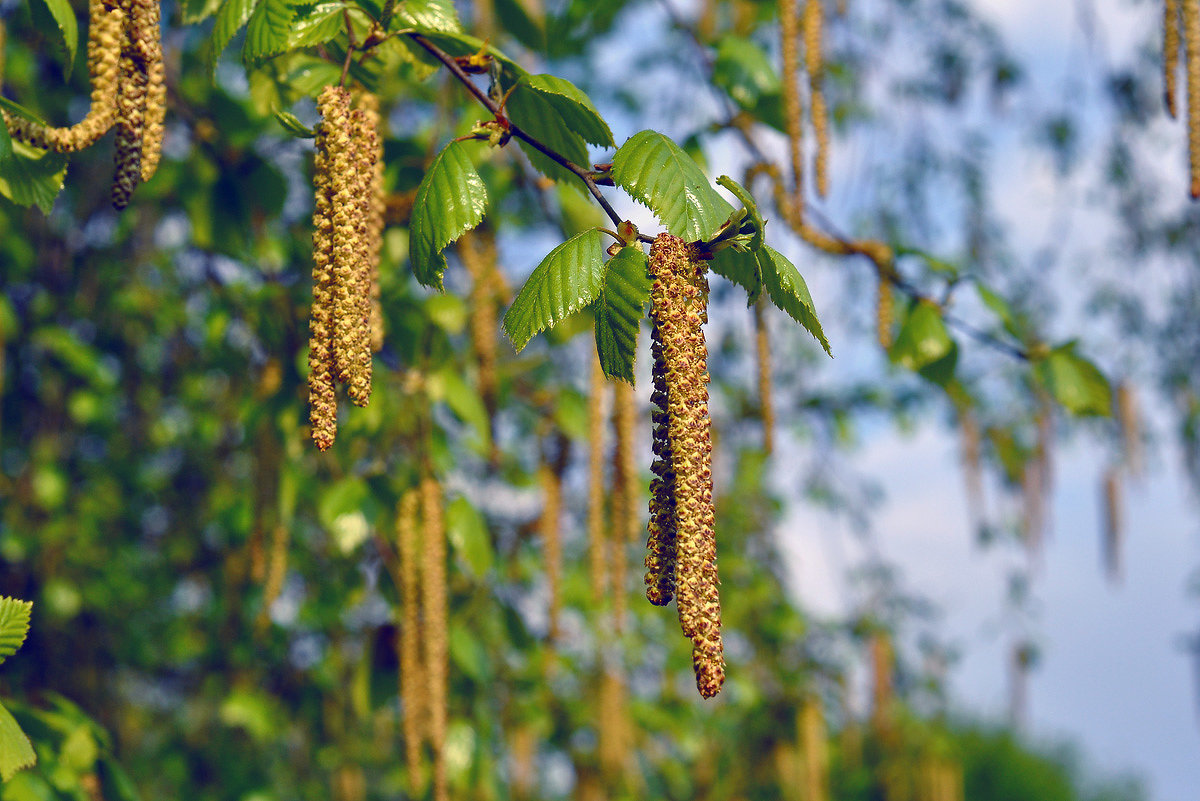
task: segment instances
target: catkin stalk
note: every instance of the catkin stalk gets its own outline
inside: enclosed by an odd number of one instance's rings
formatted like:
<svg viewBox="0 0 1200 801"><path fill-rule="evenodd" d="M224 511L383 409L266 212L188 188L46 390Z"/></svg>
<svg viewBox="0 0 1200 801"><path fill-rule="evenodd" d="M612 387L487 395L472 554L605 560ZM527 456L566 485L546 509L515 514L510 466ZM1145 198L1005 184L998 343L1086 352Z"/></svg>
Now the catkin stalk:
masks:
<svg viewBox="0 0 1200 801"><path fill-rule="evenodd" d="M422 614L425 625L425 691L428 713L428 737L433 753L433 801L446 801L448 793L444 747L447 727L448 673L447 589L446 580L446 538L443 520L442 489L433 477L424 477L420 486L423 530L421 577L422 601Z"/></svg>
<svg viewBox="0 0 1200 801"><path fill-rule="evenodd" d="M652 314L659 327L665 373L668 441L674 473L676 540L675 589L681 629L693 642L693 665L700 694L707 699L718 693L725 678L714 526L711 425L708 407L707 351L702 326L707 318L708 285L704 275L705 265L682 239L663 233L654 240L650 256Z"/></svg>
<svg viewBox="0 0 1200 801"><path fill-rule="evenodd" d="M403 705L403 732L406 762L410 789L416 791L422 764L421 750L425 737L424 689L421 682L423 672L422 635L419 619L421 602L419 553L421 548L418 518L420 495L417 489L411 488L403 493L397 507L396 531L397 549L400 565L401 625L398 643L400 693Z"/></svg>
<svg viewBox="0 0 1200 801"><path fill-rule="evenodd" d="M1188 109L1188 126L1190 185L1190 194L1193 199L1200 197L1200 0L1182 0L1182 8L1186 57Z"/></svg>

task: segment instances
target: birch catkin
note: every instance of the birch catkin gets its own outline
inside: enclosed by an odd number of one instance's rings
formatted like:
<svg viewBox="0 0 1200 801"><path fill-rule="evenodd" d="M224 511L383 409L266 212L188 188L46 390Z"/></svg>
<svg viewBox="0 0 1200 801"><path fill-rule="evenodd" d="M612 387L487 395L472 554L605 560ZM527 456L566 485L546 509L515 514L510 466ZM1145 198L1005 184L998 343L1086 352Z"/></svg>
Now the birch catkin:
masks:
<svg viewBox="0 0 1200 801"><path fill-rule="evenodd" d="M1177 117L1177 78L1180 43L1179 16L1179 0L1164 0L1164 31L1163 35L1164 49L1163 67L1164 71L1164 92L1167 111L1172 118Z"/></svg>
<svg viewBox="0 0 1200 801"><path fill-rule="evenodd" d="M878 281L877 290L876 319L876 332L878 344L885 351L890 350L893 343L892 331L894 318L894 296L892 286L888 278L881 274Z"/></svg>
<svg viewBox="0 0 1200 801"><path fill-rule="evenodd" d="M125 13L119 8L108 8L103 0L92 0L89 4L89 29L87 47L89 73L92 85L90 107L84 118L73 126L63 128L49 127L3 112L3 118L12 137L35 147L66 153L76 152L92 145L112 127L115 117L119 68L124 32Z"/></svg>
<svg viewBox="0 0 1200 801"><path fill-rule="evenodd" d="M1188 126L1190 181L1190 194L1193 199L1200 197L1200 0L1182 0L1182 8L1186 57L1188 112Z"/></svg>
<svg viewBox="0 0 1200 801"><path fill-rule="evenodd" d="M366 248L368 265L369 299L369 339L371 352L377 352L382 348L384 337L384 323L380 301L379 270L385 226L384 215L386 206L381 119L378 96L364 90L356 95L357 104L362 113L364 143L364 154L368 159L368 185L366 193L368 208L366 219Z"/></svg>
<svg viewBox="0 0 1200 801"><path fill-rule="evenodd" d="M772 392L770 343L765 314L765 301L761 296L754 305L755 340L757 361L757 379L761 421L763 429L763 440L764 452L769 455L773 452L774 430L774 414Z"/></svg>
<svg viewBox="0 0 1200 801"><path fill-rule="evenodd" d="M313 299L310 312L309 363L309 399L312 439L322 452L332 446L336 433L337 404L331 347L333 335L333 231L330 162L328 155L329 128L324 119L316 127L314 171L315 198L313 220ZM331 100L333 96L322 93L321 101ZM325 102L321 102L318 107L324 118Z"/></svg>
<svg viewBox="0 0 1200 801"><path fill-rule="evenodd" d="M446 559L446 539L443 521L442 491L437 481L427 476L420 484L422 520L422 614L425 625L424 647L425 655L425 693L428 712L428 737L433 753L433 784L435 801L444 801L448 796L444 748L447 723L448 677L448 653Z"/></svg>
<svg viewBox="0 0 1200 801"><path fill-rule="evenodd" d="M782 99L792 172L793 189L788 216L800 221L803 215L803 121L797 74L800 68L799 42L801 33L796 7L798 0L779 0L779 10L781 33L782 73Z"/></svg>
<svg viewBox="0 0 1200 801"><path fill-rule="evenodd" d="M621 380L614 385L613 424L615 434L612 518L613 534L610 540L610 546L613 592L613 615L615 632L623 631L626 607L627 577L626 557L629 543L637 538L640 525L640 516L637 505L638 479L635 456L635 403L633 387Z"/></svg>
<svg viewBox="0 0 1200 801"><path fill-rule="evenodd" d="M822 0L806 0L803 23L805 46L805 64L809 82L810 96L810 114L816 142L814 161L815 182L818 195L823 198L828 192L829 120L822 85L824 67L822 47L824 21Z"/></svg>
<svg viewBox="0 0 1200 801"><path fill-rule="evenodd" d="M115 170L112 188L112 206L119 211L127 207L137 186L141 181L142 150L145 131L145 114L150 81L146 59L143 28L147 21L146 8L141 0L122 0L121 7L125 15L124 40L119 61L116 106Z"/></svg>
<svg viewBox="0 0 1200 801"><path fill-rule="evenodd" d="M589 476L587 519L591 587L594 603L602 604L608 584L608 568L607 561L608 539L605 523L604 460L605 440L604 433L608 410L608 397L606 380L598 356L593 352L590 380L590 399L588 425L588 453Z"/></svg>
<svg viewBox="0 0 1200 801"><path fill-rule="evenodd" d="M805 801L829 801L829 752L826 723L818 696L808 695L802 703L798 717L798 729L803 769L803 785L805 789Z"/></svg>
<svg viewBox="0 0 1200 801"><path fill-rule="evenodd" d="M650 256L652 314L659 330L665 374L668 443L674 476L676 544L675 589L681 629L693 642L693 665L700 694L707 698L718 694L725 678L713 508L711 424L708 408L707 352L702 326L707 318L708 285L703 273L705 267L686 242L665 232L654 240Z"/></svg>
<svg viewBox="0 0 1200 801"><path fill-rule="evenodd" d="M410 488L402 495L397 507L396 531L397 549L400 564L401 628L398 642L400 673L399 681L403 710L403 733L410 788L415 789L421 769L421 749L425 738L424 689L419 683L424 672L419 619L421 598L419 579L420 530L418 526L419 490Z"/></svg>
<svg viewBox="0 0 1200 801"><path fill-rule="evenodd" d="M647 599L654 605L666 606L675 595L676 536L675 479L668 430L668 396L666 382L666 366L659 324L652 315L651 326L651 342L653 390L651 400L656 408L652 411L654 459L651 468L654 477L651 481L645 582Z"/></svg>
<svg viewBox="0 0 1200 801"><path fill-rule="evenodd" d="M539 521L539 532L542 540L550 598L549 607L549 639L557 640L559 632L561 558L561 539L560 532L561 498L562 493L561 478L551 465L543 461L538 470L538 476L544 499L543 511Z"/></svg>
<svg viewBox="0 0 1200 801"><path fill-rule="evenodd" d="M135 13L141 18L137 29L141 40L136 45L138 52L141 56L146 77L146 88L140 162L140 181L149 181L155 173L161 157L166 107L166 90L163 54L161 43L161 12L159 0L134 0Z"/></svg>

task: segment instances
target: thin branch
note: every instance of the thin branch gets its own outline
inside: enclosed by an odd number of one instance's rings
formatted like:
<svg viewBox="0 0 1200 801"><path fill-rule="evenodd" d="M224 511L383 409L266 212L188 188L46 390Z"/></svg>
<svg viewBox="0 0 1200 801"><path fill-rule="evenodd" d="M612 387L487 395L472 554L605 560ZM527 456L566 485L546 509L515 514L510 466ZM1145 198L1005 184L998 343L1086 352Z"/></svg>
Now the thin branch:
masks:
<svg viewBox="0 0 1200 801"><path fill-rule="evenodd" d="M509 132L581 179L585 184L592 195L615 225L624 221L598 189L592 171L578 165L529 134L507 118L502 108L474 83L453 57L443 51L421 34L411 33L407 36L423 48L444 65L493 116L505 122ZM646 237L644 241L653 241Z"/></svg>

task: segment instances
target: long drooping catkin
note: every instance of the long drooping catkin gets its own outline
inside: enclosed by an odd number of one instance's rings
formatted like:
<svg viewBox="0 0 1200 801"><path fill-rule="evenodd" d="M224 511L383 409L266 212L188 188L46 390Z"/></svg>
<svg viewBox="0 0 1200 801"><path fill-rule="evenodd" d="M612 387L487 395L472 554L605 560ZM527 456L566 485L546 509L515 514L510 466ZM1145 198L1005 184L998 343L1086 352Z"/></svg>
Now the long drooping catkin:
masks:
<svg viewBox="0 0 1200 801"><path fill-rule="evenodd" d="M1105 472L1102 484L1104 533L1104 559L1107 575L1110 582L1119 582L1122 573L1121 546L1123 531L1123 513L1121 499L1120 477L1117 469L1110 466Z"/></svg>
<svg viewBox="0 0 1200 801"><path fill-rule="evenodd" d="M423 672L422 636L419 623L421 598L419 582L420 566L418 555L421 551L420 530L418 526L419 492L413 487L404 492L397 506L396 531L396 544L400 562L401 596L400 635L398 641L400 673L399 679L400 693L403 705L403 732L410 789L415 789L421 769L421 750L425 735L424 688L421 683Z"/></svg>
<svg viewBox="0 0 1200 801"><path fill-rule="evenodd" d="M594 602L599 605L603 603L608 585L608 538L605 520L604 463L605 439L605 425L608 415L608 387L598 356L593 352L589 391L588 442L588 455L589 475L587 521L591 588Z"/></svg>
<svg viewBox="0 0 1200 801"><path fill-rule="evenodd" d="M161 157L167 97L161 35L161 12L159 0L134 0L134 13L139 15L141 21L137 27L141 40L136 46L143 60L146 77L146 92L140 164L140 177L142 182L149 181L155 173Z"/></svg>
<svg viewBox="0 0 1200 801"><path fill-rule="evenodd" d="M1118 422L1121 438L1122 454L1124 465L1131 475L1138 476L1142 473L1144 466L1141 423L1136 394L1132 385L1125 380L1117 385L1115 396L1116 409L1115 414Z"/></svg>
<svg viewBox="0 0 1200 801"><path fill-rule="evenodd" d="M807 0L804 12L803 25L805 45L805 63L809 81L810 103L810 112L816 143L814 162L815 183L818 195L825 198L828 190L829 121L822 85L824 68L822 46L824 21L822 0Z"/></svg>
<svg viewBox="0 0 1200 801"><path fill-rule="evenodd" d="M122 0L121 8L125 15L125 36L119 61L116 106L115 170L112 188L112 205L119 211L127 207L137 186L141 182L142 168L142 151L145 128L145 114L150 82L143 41L146 37L142 29L146 22L146 10L142 0Z"/></svg>
<svg viewBox="0 0 1200 801"><path fill-rule="evenodd" d="M773 451L774 433L774 415L772 391L770 341L765 315L765 300L761 296L754 305L755 340L757 363L757 379L760 413L763 431L763 442L764 452L770 455Z"/></svg>
<svg viewBox="0 0 1200 801"><path fill-rule="evenodd" d="M1180 43L1179 16L1179 7L1178 0L1164 0L1164 31L1163 35L1164 49L1163 65L1164 71L1164 92L1167 111L1172 118L1177 117L1177 78Z"/></svg>
<svg viewBox="0 0 1200 801"><path fill-rule="evenodd" d="M790 207L797 220L803 217L803 120L800 95L797 84L800 65L799 45L801 32L796 7L798 0L778 0L781 32L782 74L782 94L786 133L788 138L793 184L793 189Z"/></svg>
<svg viewBox="0 0 1200 801"><path fill-rule="evenodd" d="M869 643L871 667L871 696L872 700L871 723L876 732L885 733L891 729L891 718L893 695L893 675L894 657L890 637L886 632L878 631L871 636Z"/></svg>
<svg viewBox="0 0 1200 801"><path fill-rule="evenodd" d="M876 322L876 334L878 343L882 349L886 351L890 349L893 343L892 331L894 316L894 297L892 285L885 276L880 275L877 287Z"/></svg>
<svg viewBox="0 0 1200 801"><path fill-rule="evenodd" d="M610 788L619 788L631 751L631 728L627 705L626 690L622 675L611 666L604 670L597 695L598 739L597 753L602 772Z"/></svg>
<svg viewBox="0 0 1200 801"><path fill-rule="evenodd" d="M725 679L713 509L711 422L708 409L707 351L702 326L707 318L708 285L703 273L705 266L685 241L664 232L653 241L650 258L652 314L659 329L665 373L668 442L674 474L676 541L675 589L681 629L693 642L693 665L700 694L708 699L718 693Z"/></svg>
<svg viewBox="0 0 1200 801"><path fill-rule="evenodd" d="M458 243L460 257L472 281L469 298L470 316L468 320L470 337L478 366L478 389L488 415L493 436L497 404L498 380L496 367L497 359L497 309L502 300L499 296L497 254L494 231L489 225L463 234Z"/></svg>
<svg viewBox="0 0 1200 801"><path fill-rule="evenodd" d="M982 437L978 421L969 407L959 409L959 423L962 440L962 459L967 495L968 510L972 524L977 527L983 523L985 512L985 502L983 492L982 447Z"/></svg>
<svg viewBox="0 0 1200 801"><path fill-rule="evenodd" d="M826 725L819 698L813 695L808 695L801 704L797 722L803 772L802 782L805 789L804 801L829 801L829 754Z"/></svg>
<svg viewBox="0 0 1200 801"><path fill-rule="evenodd" d="M543 510L539 522L539 531L543 545L549 594L549 637L551 641L558 640L559 630L561 568L561 540L560 523L562 494L561 477L548 462L543 461L538 470L538 479L544 498Z"/></svg>
<svg viewBox="0 0 1200 801"><path fill-rule="evenodd" d="M448 652L446 562L446 538L443 520L442 489L433 477L425 477L420 484L422 521L422 615L424 623L425 679L425 692L428 711L428 737L433 753L433 784L435 801L444 801L448 798L446 767L444 750L447 721L448 679Z"/></svg>
<svg viewBox="0 0 1200 801"><path fill-rule="evenodd" d="M309 356L309 401L312 438L320 450L327 450L335 440L337 420L337 398L335 390L332 352L333 328L333 229L331 164L328 155L329 126L323 120L316 128L314 171L313 258L313 298L310 313Z"/></svg>
<svg viewBox="0 0 1200 801"><path fill-rule="evenodd" d="M384 182L383 143L382 121L377 95L364 90L356 93L356 102L363 115L364 134L368 140L364 146L369 159L369 180L366 196L368 200L366 247L368 267L369 295L369 334L371 352L377 352L382 348L385 331L380 299L379 270L385 225L384 218L386 203Z"/></svg>
<svg viewBox="0 0 1200 801"><path fill-rule="evenodd" d="M111 128L115 119L119 65L124 35L124 12L119 8L108 8L103 0L92 0L89 4L89 31L87 47L89 72L92 83L90 107L84 118L73 126L62 128L48 127L3 111L3 118L12 137L33 146L63 153L75 152L90 146Z"/></svg>
<svg viewBox="0 0 1200 801"><path fill-rule="evenodd" d="M1187 84L1190 182L1190 193L1192 198L1200 198L1200 0L1182 0L1182 8L1186 57Z"/></svg>
<svg viewBox="0 0 1200 801"><path fill-rule="evenodd" d="M651 400L655 407L652 412L654 458L651 469L655 477L651 480L645 581L647 598L653 605L666 606L675 594L676 528L675 473L673 469L668 427L668 396L666 382L666 367L659 324L651 317L651 342L653 390Z"/></svg>

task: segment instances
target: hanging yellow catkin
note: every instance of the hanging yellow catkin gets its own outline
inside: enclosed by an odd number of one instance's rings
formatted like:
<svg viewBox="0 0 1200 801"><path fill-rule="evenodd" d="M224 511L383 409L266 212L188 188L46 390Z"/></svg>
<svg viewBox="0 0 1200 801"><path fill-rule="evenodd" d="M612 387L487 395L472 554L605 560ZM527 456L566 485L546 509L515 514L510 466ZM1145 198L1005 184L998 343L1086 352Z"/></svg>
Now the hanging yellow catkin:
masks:
<svg viewBox="0 0 1200 801"><path fill-rule="evenodd" d="M118 81L116 105L116 131L114 156L115 170L112 188L112 206L119 211L127 207L137 186L141 181L142 148L145 130L145 116L149 85L149 77L142 44L145 35L142 29L146 22L146 10L143 0L122 0L120 7L125 14L124 37L118 68Z"/></svg>
<svg viewBox="0 0 1200 801"><path fill-rule="evenodd" d="M115 120L119 66L124 36L124 12L119 8L109 8L103 0L89 0L89 28L87 46L89 74L92 86L90 107L84 118L73 126L62 128L49 127L2 111L3 118L12 137L35 147L53 150L62 153L72 153L90 146L111 128Z"/></svg>
<svg viewBox="0 0 1200 801"><path fill-rule="evenodd" d="M442 490L437 481L428 476L421 480L422 544L421 586L422 592L422 615L425 626L423 642L425 654L425 691L428 714L428 738L433 754L433 801L446 801L448 794L445 754L448 692L448 653L446 559L446 536L443 520Z"/></svg>
<svg viewBox="0 0 1200 801"><path fill-rule="evenodd" d="M829 119L822 87L824 69L822 43L824 23L823 0L807 0L804 11L803 26L805 45L805 65L809 80L810 100L810 112L816 143L814 162L815 183L818 195L823 198L828 192Z"/></svg>
<svg viewBox="0 0 1200 801"><path fill-rule="evenodd" d="M766 302L761 295L754 305L755 340L757 363L757 379L760 413L763 431L763 442L764 452L769 455L773 452L774 432L774 414L772 392L770 340L765 316Z"/></svg>
<svg viewBox="0 0 1200 801"><path fill-rule="evenodd" d="M958 417L961 434L961 455L966 486L968 510L973 525L977 526L983 523L985 511L984 506L982 456L982 438L978 420L969 408L960 408Z"/></svg>
<svg viewBox="0 0 1200 801"><path fill-rule="evenodd" d="M313 256L312 283L313 298L310 312L308 377L311 435L319 450L327 450L335 440L337 421L337 397L335 389L332 349L333 333L333 226L331 162L328 155L330 130L326 115L335 98L333 94L322 93L317 106L323 118L316 128L314 171Z"/></svg>
<svg viewBox="0 0 1200 801"><path fill-rule="evenodd" d="M397 506L396 519L396 544L399 560L401 608L400 613L400 634L398 639L399 679L400 694L403 706L403 732L407 770L410 789L416 792L422 764L421 750L426 734L426 714L424 707L422 636L419 623L421 598L420 583L420 531L418 518L420 495L417 489L411 488L403 493Z"/></svg>
<svg viewBox="0 0 1200 801"><path fill-rule="evenodd" d="M1180 46L1179 11L1178 0L1164 0L1164 31L1163 35L1164 51L1163 61L1164 73L1164 94L1167 111L1172 118L1177 118L1177 82L1178 62Z"/></svg>
<svg viewBox="0 0 1200 801"><path fill-rule="evenodd" d="M893 680L894 658L890 637L885 631L877 631L871 636L869 644L871 667L871 692L872 701L871 720L873 728L880 733L889 731L891 727L891 710L893 699Z"/></svg>
<svg viewBox="0 0 1200 801"><path fill-rule="evenodd" d="M530 725L521 725L511 731L509 738L510 766L509 775L510 792L514 801L526 801L532 797L536 778L536 763L538 740L535 730Z"/></svg>
<svg viewBox="0 0 1200 801"><path fill-rule="evenodd" d="M876 323L876 332L878 344L885 351L889 351L893 343L894 297L892 284L885 276L880 275L877 286Z"/></svg>
<svg viewBox="0 0 1200 801"><path fill-rule="evenodd" d="M675 478L668 429L668 395L666 381L667 368L663 352L662 337L656 318L651 318L651 344L653 389L652 394L653 451L654 457L651 468L654 477L650 485L650 495L645 583L647 599L654 605L666 606L675 595L675 576L677 548Z"/></svg>
<svg viewBox="0 0 1200 801"><path fill-rule="evenodd" d="M494 442L498 387L497 362L497 310L499 301L495 276L499 272L496 264L497 254L494 233L490 227L483 227L463 234L458 243L460 257L472 282L469 297L470 315L468 319L470 337L478 368L478 390L488 416Z"/></svg>
<svg viewBox="0 0 1200 801"><path fill-rule="evenodd" d="M1141 423L1136 394L1132 385L1126 381L1122 381L1117 386L1115 395L1116 411L1115 415L1120 429L1122 453L1124 464L1131 475L1138 476L1143 472L1144 464Z"/></svg>
<svg viewBox="0 0 1200 801"><path fill-rule="evenodd" d="M562 494L561 477L551 465L543 461L538 470L538 477L543 495L543 509L539 522L539 531L543 545L549 596L549 637L551 641L557 640L559 635L561 564L561 536L560 525Z"/></svg>
<svg viewBox="0 0 1200 801"><path fill-rule="evenodd" d="M287 569L288 529L281 525L274 528L272 534L270 551L268 556L265 583L263 591L263 602L256 621L256 627L261 630L266 628L270 621L270 607L279 596L284 584Z"/></svg>
<svg viewBox="0 0 1200 801"><path fill-rule="evenodd" d="M1111 465L1105 472L1102 483L1102 504L1104 527L1104 558L1107 575L1110 582L1119 582L1122 574L1122 552L1121 543L1123 532L1123 514L1119 471Z"/></svg>
<svg viewBox="0 0 1200 801"><path fill-rule="evenodd" d="M161 41L161 12L159 0L135 0L136 13L142 15L142 23L138 26L141 37L138 48L143 60L146 77L146 93L140 164L140 177L142 182L149 181L155 173L160 160L165 129L166 97L165 71Z"/></svg>
<svg viewBox="0 0 1200 801"><path fill-rule="evenodd" d="M799 0L778 0L781 32L782 74L782 94L785 125L789 148L793 185L793 190L787 206L789 210L788 217L798 220L803 217L803 120L800 95L797 83L800 64L799 46L801 33L796 6Z"/></svg>
<svg viewBox="0 0 1200 801"><path fill-rule="evenodd" d="M708 407L707 351L702 326L707 318L708 283L704 276L705 262L697 258L689 243L664 232L653 241L650 256L652 314L660 330L665 375L668 440L674 474L676 540L675 591L681 629L693 642L693 666L700 695L708 699L719 692L725 678L714 526L711 425Z"/></svg>
<svg viewBox="0 0 1200 801"><path fill-rule="evenodd" d="M619 672L611 666L606 668L601 678L597 699L598 740L597 753L602 773L608 785L614 789L618 787L630 755L630 727L624 683Z"/></svg>
<svg viewBox="0 0 1200 801"><path fill-rule="evenodd" d="M802 784L805 789L805 801L829 801L829 754L827 729L819 698L814 695L808 695L801 704L798 716L799 741L803 770Z"/></svg>
<svg viewBox="0 0 1200 801"><path fill-rule="evenodd" d="M1182 10L1186 58L1188 110L1188 126L1190 185L1190 194L1193 199L1200 197L1200 0L1182 0Z"/></svg>
<svg viewBox="0 0 1200 801"><path fill-rule="evenodd" d="M383 138L382 124L378 96L362 89L356 95L356 102L363 115L363 120L367 142L365 149L369 158L369 179L366 195L368 202L366 247L369 275L369 338L371 352L378 352L383 345L385 331L380 299L379 271L385 225L386 194L384 185Z"/></svg>
<svg viewBox="0 0 1200 801"><path fill-rule="evenodd" d="M588 435L588 471L589 477L587 519L591 589L594 603L599 605L604 601L608 584L608 568L607 564L608 534L605 522L605 493L604 480L605 426L608 415L608 389L606 380L597 354L592 351L589 393Z"/></svg>
<svg viewBox="0 0 1200 801"><path fill-rule="evenodd" d="M636 464L635 418L636 412L633 386L618 380L614 385L613 424L615 435L612 505L613 534L610 540L610 562L612 569L614 631L620 633L623 629L626 610L627 574L626 556L629 544L637 539L641 520L637 502L639 488Z"/></svg>

